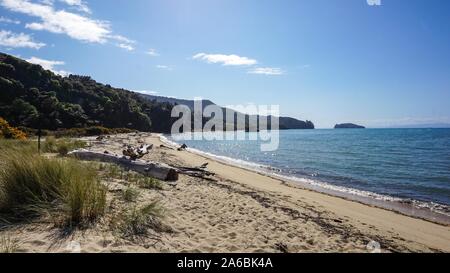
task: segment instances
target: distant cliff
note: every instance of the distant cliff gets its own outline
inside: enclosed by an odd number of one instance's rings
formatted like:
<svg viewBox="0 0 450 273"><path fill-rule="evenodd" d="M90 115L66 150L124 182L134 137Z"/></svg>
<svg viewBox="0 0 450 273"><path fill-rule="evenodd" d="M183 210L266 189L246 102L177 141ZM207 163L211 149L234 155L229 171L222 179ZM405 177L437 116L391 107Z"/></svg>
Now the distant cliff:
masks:
<svg viewBox="0 0 450 273"><path fill-rule="evenodd" d="M358 125L351 123L345 123L343 124L339 124L335 125L334 129L365 129L365 127L360 125Z"/></svg>
<svg viewBox="0 0 450 273"><path fill-rule="evenodd" d="M302 129L315 129L314 123L308 120L304 121L289 117L279 117L279 130ZM187 105L192 111L194 108L194 100L179 99L160 96L141 94L142 97L148 100L159 103L169 103L175 105ZM202 103L203 108L204 108L210 105L217 105L209 100L203 100ZM225 111L234 112L235 118L239 115L244 115L244 114L227 108L221 107ZM248 123L245 129L252 131L257 130L257 128L248 128ZM270 130L270 118L267 125ZM249 115L245 115L247 121L250 117ZM236 124L234 125L230 125L235 128ZM226 126L224 123L224 129Z"/></svg>

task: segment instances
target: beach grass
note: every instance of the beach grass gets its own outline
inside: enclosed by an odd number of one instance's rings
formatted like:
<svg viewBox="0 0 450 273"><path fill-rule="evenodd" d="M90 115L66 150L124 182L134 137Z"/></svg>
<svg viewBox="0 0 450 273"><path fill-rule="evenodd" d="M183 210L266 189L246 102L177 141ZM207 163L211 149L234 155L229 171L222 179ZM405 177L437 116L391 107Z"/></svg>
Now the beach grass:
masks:
<svg viewBox="0 0 450 273"><path fill-rule="evenodd" d="M139 190L131 186L130 186L125 189L124 189L122 193L123 197L123 199L127 202L135 202L139 196Z"/></svg>
<svg viewBox="0 0 450 273"><path fill-rule="evenodd" d="M38 150L37 143L29 140L19 140L1 139L0 137L0 154L3 154L8 151L10 152L25 153L37 153Z"/></svg>
<svg viewBox="0 0 450 273"><path fill-rule="evenodd" d="M0 237L0 253L16 253L19 247L19 242L15 239L14 239L11 237L6 235Z"/></svg>
<svg viewBox="0 0 450 273"><path fill-rule="evenodd" d="M153 178L147 177L142 177L138 182L139 186L145 189L162 190L163 190L163 183L159 180Z"/></svg>
<svg viewBox="0 0 450 273"><path fill-rule="evenodd" d="M120 167L116 165L112 164L100 164L97 169L102 172L104 177L108 179L117 179L124 180L130 183L132 183L139 187L144 189L155 190L164 190L163 182L157 179L143 175L139 173L131 171L127 171Z"/></svg>
<svg viewBox="0 0 450 273"><path fill-rule="evenodd" d="M22 221L42 216L51 216L58 223L71 226L92 221L103 215L106 205L106 188L96 178L95 170L84 164L73 159L45 157L27 149L29 143L22 146L13 146L8 149L4 149L0 155L0 213L2 219Z"/></svg>
<svg viewBox="0 0 450 273"><path fill-rule="evenodd" d="M83 141L79 140L61 139L56 139L56 138L52 136L48 136L43 144L43 152L48 153L57 153L62 156L63 156L67 155L70 151L86 147L87 143Z"/></svg>
<svg viewBox="0 0 450 273"><path fill-rule="evenodd" d="M161 206L159 201L155 201L142 207L133 206L133 207L123 213L119 217L119 223L117 226L117 228L124 237L128 237L141 236L147 235L150 229L159 232L170 232L173 230L161 221L165 214L165 209Z"/></svg>

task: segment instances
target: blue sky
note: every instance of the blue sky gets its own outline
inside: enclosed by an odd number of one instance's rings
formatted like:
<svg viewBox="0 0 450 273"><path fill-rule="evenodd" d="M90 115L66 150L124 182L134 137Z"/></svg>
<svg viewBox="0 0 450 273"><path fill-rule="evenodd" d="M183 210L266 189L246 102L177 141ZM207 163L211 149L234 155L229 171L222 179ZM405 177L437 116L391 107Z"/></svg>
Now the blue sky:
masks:
<svg viewBox="0 0 450 273"><path fill-rule="evenodd" d="M201 97L210 99L220 105L257 104L278 104L282 115L312 120L321 129L343 122L355 122L374 127L427 123L450 123L450 0L381 0L381 5L368 5L367 0L238 0L132 0L99 1L89 0L0 0L0 50L41 64L61 74L69 73L88 75L101 82L128 89L156 92L160 95L187 98Z"/></svg>

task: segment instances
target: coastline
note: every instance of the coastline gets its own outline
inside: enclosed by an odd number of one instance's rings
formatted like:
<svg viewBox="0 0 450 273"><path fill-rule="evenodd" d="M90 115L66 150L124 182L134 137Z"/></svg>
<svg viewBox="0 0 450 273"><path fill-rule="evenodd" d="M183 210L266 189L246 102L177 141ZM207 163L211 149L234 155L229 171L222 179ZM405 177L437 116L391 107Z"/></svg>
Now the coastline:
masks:
<svg viewBox="0 0 450 273"><path fill-rule="evenodd" d="M332 197L337 197L367 205L387 210L407 216L427 221L438 224L450 226L450 215L445 212L437 211L430 207L430 203L421 201L406 199L384 195L372 192L338 186L308 178L304 178L293 176L289 176L279 173L273 172L279 169L270 166L242 160L230 158L225 156L220 156L196 149L187 147L186 151L205 158L230 166L257 173L280 181L286 185L294 188L298 188L328 195ZM160 141L172 147L179 147L180 144L168 139L164 134L159 134ZM435 205L441 206L440 203Z"/></svg>
<svg viewBox="0 0 450 273"><path fill-rule="evenodd" d="M196 167L209 162L207 170L216 174L211 180L181 175L176 183L165 184L162 190L139 189L139 197L132 203L124 203L123 190L135 186L129 181L119 178L103 180L108 189L108 209L103 219L87 229L77 230L63 236L64 231L45 221L13 226L0 231L0 237L9 236L19 243L18 252L74 252L72 246L80 246L76 251L89 253L108 252L147 253L195 253L199 252L226 253L251 253L345 252L367 253L375 250L369 246L380 245L374 252L450 252L450 226L438 224L404 215L391 211L298 187L294 187L285 181L249 170L227 164L187 151L177 151L160 140L160 135L147 133L113 135L102 140L91 137L81 138L90 144L89 150L100 152L108 151L120 155L125 145L153 144L155 148L143 159L178 166ZM163 220L174 232L164 233L153 231L144 237L122 238L112 227L118 207L142 206L155 200L159 201L167 213Z"/></svg>
<svg viewBox="0 0 450 273"><path fill-rule="evenodd" d="M305 188L293 181L286 180L286 179L226 162L221 161L203 154L189 150L179 156L184 160L191 162L208 162L211 170L228 179L267 191L283 193L301 199L305 199L312 203L318 204L327 210L360 223L357 227L366 230L364 226L376 223L375 227L389 233L389 230L394 230L407 238L411 236L416 238L418 242L422 242L428 245L430 243L437 249L441 249L446 252L450 251L450 225L445 223L409 214L392 208L382 207L374 202L373 204L358 200L350 199L345 196L340 196L317 189L312 189ZM160 139L158 140L167 145L172 143ZM404 210L408 210L407 206Z"/></svg>

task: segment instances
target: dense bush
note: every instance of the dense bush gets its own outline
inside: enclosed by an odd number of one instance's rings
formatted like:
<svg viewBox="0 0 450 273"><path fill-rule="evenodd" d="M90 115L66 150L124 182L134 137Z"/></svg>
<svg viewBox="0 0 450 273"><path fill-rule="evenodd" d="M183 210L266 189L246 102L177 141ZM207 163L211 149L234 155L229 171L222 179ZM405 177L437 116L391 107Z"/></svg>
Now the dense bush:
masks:
<svg viewBox="0 0 450 273"><path fill-rule="evenodd" d="M14 126L20 126L52 130L98 126L110 128L125 128L146 131L168 132L173 121L170 116L173 105L167 103L160 103L143 99L140 95L126 90L114 88L96 82L89 77L72 75L68 77L62 77L44 69L40 66L31 64L18 58L5 54L0 54L0 115L7 119Z"/></svg>

